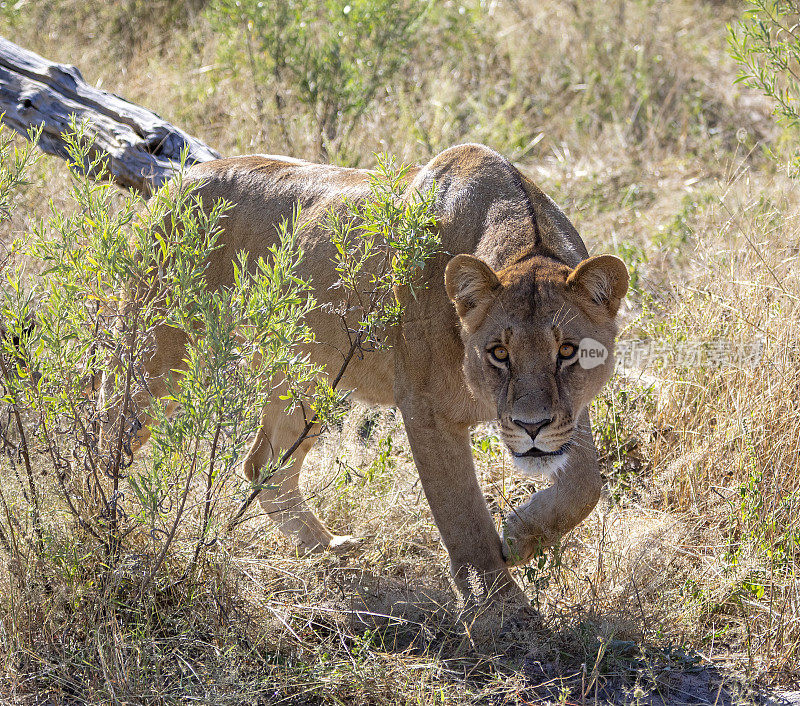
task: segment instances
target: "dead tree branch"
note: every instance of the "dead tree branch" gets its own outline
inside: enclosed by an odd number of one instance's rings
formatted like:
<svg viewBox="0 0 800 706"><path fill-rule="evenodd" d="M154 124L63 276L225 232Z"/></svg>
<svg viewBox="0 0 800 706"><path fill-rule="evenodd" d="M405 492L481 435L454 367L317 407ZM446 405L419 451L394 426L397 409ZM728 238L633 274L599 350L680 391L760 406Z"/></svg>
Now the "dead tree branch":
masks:
<svg viewBox="0 0 800 706"><path fill-rule="evenodd" d="M87 122L86 134L93 142L93 157L98 151L107 156L107 166L114 181L120 185L146 194L172 175L184 147L188 147L187 164L216 159L220 156L215 150L146 109L131 103L109 92L87 84L76 67L52 62L5 39L0 36L0 112L4 113L1 121L25 136L31 126L43 126L39 146L43 151L67 159L62 134L69 129L70 116L74 114L78 120Z"/></svg>

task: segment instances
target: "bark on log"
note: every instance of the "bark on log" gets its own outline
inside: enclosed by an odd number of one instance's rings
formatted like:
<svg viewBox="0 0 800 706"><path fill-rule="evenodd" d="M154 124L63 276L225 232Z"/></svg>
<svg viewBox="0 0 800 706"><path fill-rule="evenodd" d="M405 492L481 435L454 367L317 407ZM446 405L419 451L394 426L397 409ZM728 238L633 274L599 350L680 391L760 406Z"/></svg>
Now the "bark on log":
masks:
<svg viewBox="0 0 800 706"><path fill-rule="evenodd" d="M114 181L122 186L147 193L171 176L180 162L181 149L188 145L187 164L217 159L220 155L210 147L160 118L154 113L110 93L87 84L76 67L52 62L5 39L0 36L0 112L5 112L1 121L26 137L30 126L43 126L38 145L45 152L67 159L62 133L68 130L71 115L87 122L86 134L93 142L93 150L107 156L106 164Z"/></svg>

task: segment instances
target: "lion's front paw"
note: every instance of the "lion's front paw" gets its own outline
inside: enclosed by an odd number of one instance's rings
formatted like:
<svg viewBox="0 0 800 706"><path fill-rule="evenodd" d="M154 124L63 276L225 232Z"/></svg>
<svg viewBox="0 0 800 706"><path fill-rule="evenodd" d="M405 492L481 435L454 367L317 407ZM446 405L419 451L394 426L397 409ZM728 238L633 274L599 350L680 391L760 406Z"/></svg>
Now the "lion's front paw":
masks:
<svg viewBox="0 0 800 706"><path fill-rule="evenodd" d="M361 548L365 540L362 538L354 537L350 535L339 536L335 535L316 539L301 540L296 544L295 549L298 556L304 556L309 554L318 553L329 551L338 555L346 555L355 552Z"/></svg>
<svg viewBox="0 0 800 706"><path fill-rule="evenodd" d="M346 535L344 536L333 536L330 541L327 547L328 550L338 555L345 555L359 551L363 546L365 542L364 538Z"/></svg>
<svg viewBox="0 0 800 706"><path fill-rule="evenodd" d="M535 555L539 554L547 545L539 534L531 531L521 522L508 521L504 524L501 538L503 558L508 566L516 566L525 564Z"/></svg>

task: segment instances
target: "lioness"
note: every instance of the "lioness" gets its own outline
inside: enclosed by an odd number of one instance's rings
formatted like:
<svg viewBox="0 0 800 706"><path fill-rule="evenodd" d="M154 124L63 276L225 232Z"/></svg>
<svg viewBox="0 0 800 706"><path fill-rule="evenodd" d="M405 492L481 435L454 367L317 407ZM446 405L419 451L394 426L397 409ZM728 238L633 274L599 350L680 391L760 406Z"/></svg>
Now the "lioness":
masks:
<svg viewBox="0 0 800 706"><path fill-rule="evenodd" d="M436 182L436 216L444 250L423 268L426 287L407 299L401 324L390 335L391 348L353 359L340 385L368 404L396 405L401 411L419 475L458 584L468 589L468 569L473 566L486 584L506 593L519 592L506 567L528 560L537 549L551 544L586 517L598 501L601 482L586 406L612 374L616 314L629 282L626 267L610 254L590 258L580 236L556 204L499 154L482 145L468 144L450 148L410 173L408 189L425 191ZM304 252L300 276L311 279L317 299L323 302L336 278L332 244L319 223L328 209L341 207L343 198L359 200L369 196L368 171L314 164L286 157L244 156L194 165L187 174L207 207L222 198L234 205L223 220L224 230L206 271L209 287L224 287L232 283L234 255L244 249L257 258L276 240L276 225L288 218L299 201L304 227L299 242ZM468 429L478 422L499 419L501 435L521 472L549 476L553 484L510 513L499 538L475 475ZM291 466L275 475L258 499L280 530L303 550L349 549L353 538L333 535L310 510L297 485L303 460L315 441L309 438L298 448ZM304 425L301 413L285 414L281 403L265 406L263 423L244 460L244 474L253 481L262 468L296 440ZM349 342L338 315L318 307L308 319L318 341L311 350L312 360L337 371ZM172 328L157 331L154 352L145 365L153 393L164 394L166 376L182 365L185 340ZM603 363L591 368L579 364L579 347L583 339L592 339L610 352Z"/></svg>

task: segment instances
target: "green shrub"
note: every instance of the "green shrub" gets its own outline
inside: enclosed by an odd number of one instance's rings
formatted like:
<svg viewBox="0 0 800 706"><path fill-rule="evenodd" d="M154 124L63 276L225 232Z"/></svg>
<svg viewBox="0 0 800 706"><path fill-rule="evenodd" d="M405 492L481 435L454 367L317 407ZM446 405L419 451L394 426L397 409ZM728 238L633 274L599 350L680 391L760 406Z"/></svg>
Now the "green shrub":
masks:
<svg viewBox="0 0 800 706"><path fill-rule="evenodd" d="M410 60L425 37L423 25L433 3L414 0L351 0L345 3L328 0L281 0L275 3L256 0L214 0L207 9L209 19L222 38L219 49L222 61L234 71L247 66L261 128L267 121L266 103L271 100L287 148L295 150L288 124L291 105L300 107L312 125L314 146L319 160L326 160L332 150L341 150L360 120Z"/></svg>
<svg viewBox="0 0 800 706"><path fill-rule="evenodd" d="M322 427L339 416L346 393L335 389L350 359L385 345L385 331L401 315L395 289L412 285L415 274L438 245L432 217L433 194L404 196L406 171L383 159L372 183L372 199L348 204L345 216L329 216L326 224L339 255L336 262L344 308L356 317L343 318L353 343L340 370L326 373L299 353L298 346L314 339L303 318L316 305L309 284L297 274L303 255L296 242L300 218L279 227L279 241L253 263L244 252L237 255L233 286L213 291L206 287L204 264L217 245L220 218L229 207L225 202L203 208L180 174L144 204L138 195L121 196L112 184L95 182L88 174L101 175L106 167L94 157L79 127L74 133L66 135L74 210L69 216L54 207L49 218L35 226L30 252L44 264L44 276L28 287L19 271L8 268L1 302L4 400L14 419L4 436L16 435L8 454L13 471L23 458L27 482L21 502L0 497L7 513L24 518L22 525L7 522L1 536L9 547L33 528L40 558L49 532L37 498L44 492L58 492L62 509L76 520L96 557L111 572L131 551L146 559L137 589L141 595L173 553L177 538L193 547L183 571L192 571L234 512L220 512L241 496L242 480L235 474L247 441L260 423L262 409L280 385L289 392L270 404L301 405L312 412L303 434L275 465L283 464L315 424ZM172 380L165 398L152 400L143 363L152 350L154 332L165 325L180 331L188 340L182 369ZM151 420L151 452L134 460L132 449L145 409ZM7 193L20 178L28 151L2 167L0 183ZM58 487L42 491L34 466L45 464ZM249 501L268 483L275 466L254 483ZM376 270L363 268L368 263L384 263ZM237 519L248 508L241 502Z"/></svg>
<svg viewBox="0 0 800 706"><path fill-rule="evenodd" d="M800 17L796 4L785 0L747 0L748 8L738 22L728 27L728 40L731 54L741 67L737 81L760 91L772 101L774 113L778 119L790 132L792 145L796 145L800 126L800 111L797 104L800 99L800 35L797 30ZM796 176L800 168L800 160L795 149L791 150L790 169Z"/></svg>

